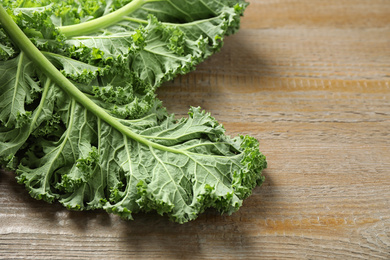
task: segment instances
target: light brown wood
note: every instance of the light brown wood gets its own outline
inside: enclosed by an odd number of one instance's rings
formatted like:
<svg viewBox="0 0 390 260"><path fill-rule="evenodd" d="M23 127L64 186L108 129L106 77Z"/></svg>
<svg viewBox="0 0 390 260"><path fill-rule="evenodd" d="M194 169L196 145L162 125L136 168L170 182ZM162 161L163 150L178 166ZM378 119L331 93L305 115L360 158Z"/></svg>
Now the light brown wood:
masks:
<svg viewBox="0 0 390 260"><path fill-rule="evenodd" d="M158 93L168 110L184 117L189 106L200 106L213 114L225 127L230 135L248 134L260 139L262 150L268 159L269 167L264 173L267 179L263 186L255 189L239 211L231 216L221 216L213 211L208 211L197 220L183 225L172 223L166 219L152 214L138 215L135 221L127 222L103 212L70 212L56 204L51 205L31 199L23 187L17 184L12 173L0 171L0 258L73 259L349 259L390 259L390 0L252 0L243 18L241 32L226 39L224 48L188 75L180 77L162 87Z"/></svg>

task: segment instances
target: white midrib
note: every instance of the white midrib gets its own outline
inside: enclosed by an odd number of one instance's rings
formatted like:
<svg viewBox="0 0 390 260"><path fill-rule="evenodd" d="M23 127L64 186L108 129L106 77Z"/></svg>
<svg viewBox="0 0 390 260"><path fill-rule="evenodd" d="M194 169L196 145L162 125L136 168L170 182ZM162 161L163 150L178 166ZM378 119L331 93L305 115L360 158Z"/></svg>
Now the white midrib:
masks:
<svg viewBox="0 0 390 260"><path fill-rule="evenodd" d="M30 134L34 131L36 122L37 122L40 115L43 109L43 107L45 103L48 91L51 84L51 79L50 81L49 77L45 83L39 106L37 108L35 112L32 120L30 126L29 130L29 134Z"/></svg>

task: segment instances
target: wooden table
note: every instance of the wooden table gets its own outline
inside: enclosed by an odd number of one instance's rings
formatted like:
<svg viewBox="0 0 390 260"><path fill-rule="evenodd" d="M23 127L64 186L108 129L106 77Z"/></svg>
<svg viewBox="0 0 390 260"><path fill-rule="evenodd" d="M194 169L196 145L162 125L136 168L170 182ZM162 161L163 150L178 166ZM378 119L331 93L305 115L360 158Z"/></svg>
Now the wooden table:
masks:
<svg viewBox="0 0 390 260"><path fill-rule="evenodd" d="M262 187L256 188L240 210L231 216L221 216L210 209L197 220L183 225L176 224L153 214L137 215L135 221L127 222L103 212L71 212L56 204L52 205L31 199L24 188L17 184L12 173L1 171L0 179L0 258L73 259L259 259L390 259L390 0L252 0L242 21L242 30L237 34L227 38L223 50L198 67L195 72L178 78L160 89L159 95L169 110L179 116L186 115L189 106L201 106L223 123L230 135L245 134L253 135L260 140L262 150L268 159L269 167L265 172L266 181Z"/></svg>

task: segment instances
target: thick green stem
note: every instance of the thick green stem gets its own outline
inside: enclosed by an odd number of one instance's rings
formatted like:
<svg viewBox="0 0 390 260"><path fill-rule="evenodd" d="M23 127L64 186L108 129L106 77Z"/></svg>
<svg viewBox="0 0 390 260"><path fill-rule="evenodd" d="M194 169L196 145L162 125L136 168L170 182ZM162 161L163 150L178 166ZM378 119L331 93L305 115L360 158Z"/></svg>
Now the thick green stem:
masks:
<svg viewBox="0 0 390 260"><path fill-rule="evenodd" d="M109 114L102 108L96 104L83 93L56 68L35 46L7 13L1 4L0 6L0 22L2 26L15 45L17 45L20 49L35 65L35 66L47 76L63 90L66 92L79 103L83 105L88 110L123 134L134 140L147 146L156 148L157 149L169 151L175 153L183 153L183 151L160 145L149 140L135 133L126 127L118 120Z"/></svg>
<svg viewBox="0 0 390 260"><path fill-rule="evenodd" d="M105 28L114 24L122 20L126 16L130 14L138 9L146 3L151 2L164 1L166 0L134 0L129 3L121 8L104 16L95 19L87 22L73 25L58 27L58 28L65 36L70 37L78 36L83 35L87 35Z"/></svg>

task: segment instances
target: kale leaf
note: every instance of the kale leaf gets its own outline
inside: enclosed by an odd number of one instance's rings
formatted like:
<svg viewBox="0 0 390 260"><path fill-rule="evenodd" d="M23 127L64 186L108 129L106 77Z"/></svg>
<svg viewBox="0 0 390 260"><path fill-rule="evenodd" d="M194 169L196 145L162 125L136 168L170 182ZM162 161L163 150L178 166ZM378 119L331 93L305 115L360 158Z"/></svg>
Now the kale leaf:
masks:
<svg viewBox="0 0 390 260"><path fill-rule="evenodd" d="M264 181L261 171L268 165L256 139L248 136L229 137L225 135L225 129L209 114L199 108L191 108L188 118L177 119L166 111L154 92L164 82L192 70L198 64L221 48L224 37L238 30L240 18L247 4L241 0L208 1L156 0L121 1L117 0L82 1L76 6L74 1L48 1L44 0L12 1L5 0L0 7L0 164L15 170L19 183L24 184L32 197L50 202L58 201L68 208L76 210L104 209L130 220L134 213L153 211L167 215L176 222L183 223L194 219L207 208L212 207L229 214L236 211L256 186Z"/></svg>

